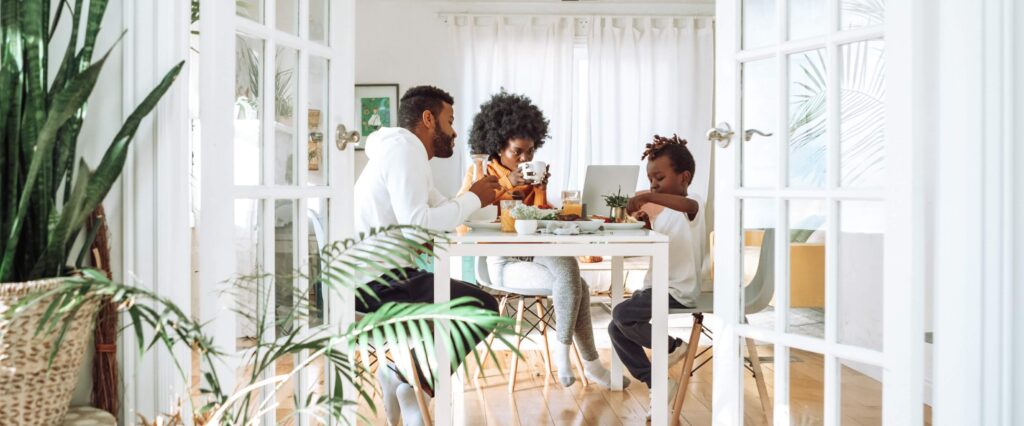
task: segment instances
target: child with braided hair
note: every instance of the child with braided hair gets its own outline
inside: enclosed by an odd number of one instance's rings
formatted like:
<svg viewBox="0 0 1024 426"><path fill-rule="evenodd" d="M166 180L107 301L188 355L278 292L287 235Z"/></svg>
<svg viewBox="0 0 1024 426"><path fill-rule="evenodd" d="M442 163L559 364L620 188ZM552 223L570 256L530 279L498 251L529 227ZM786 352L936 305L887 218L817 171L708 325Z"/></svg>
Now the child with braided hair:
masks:
<svg viewBox="0 0 1024 426"><path fill-rule="evenodd" d="M638 193L628 201L627 211L635 218L646 223L648 228L669 237L669 308L694 307L708 270L703 198L688 192L695 170L695 161L684 140L675 135L670 138L655 135L640 159L647 160L647 172L651 187L650 191ZM649 274L644 288L614 308L609 332L615 352L633 376L651 387L651 363L642 348L651 348L651 321L652 292ZM669 336L669 368L683 358L687 346L681 339Z"/></svg>

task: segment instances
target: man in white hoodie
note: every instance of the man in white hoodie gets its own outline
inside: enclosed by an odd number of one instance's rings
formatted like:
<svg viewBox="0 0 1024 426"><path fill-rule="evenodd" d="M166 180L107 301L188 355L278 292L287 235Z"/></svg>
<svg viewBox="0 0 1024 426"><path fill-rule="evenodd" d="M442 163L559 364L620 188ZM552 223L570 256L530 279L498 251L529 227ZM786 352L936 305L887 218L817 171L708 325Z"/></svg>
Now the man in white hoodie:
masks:
<svg viewBox="0 0 1024 426"><path fill-rule="evenodd" d="M400 127L380 129L369 136L365 147L368 163L356 183L354 197L356 201L356 231L361 232L391 225L414 225L435 230L452 231L480 207L490 205L500 187L496 177L489 176L477 182L465 193L450 200L434 188L431 170L428 161L434 157L447 158L453 156L456 133L453 128L453 98L446 91L430 86L419 86L408 90L401 99L398 119ZM395 273L406 278L400 281L387 280L388 286L374 281L366 285L380 298L365 297L356 304L358 312L373 312L386 302L433 303L434 295L433 274L417 270L411 265ZM377 376L383 391L385 412L391 425L397 425L400 416L405 426L418 426L423 422L411 387L391 365L379 367ZM496 313L498 309L497 300L479 287L451 279L451 298L470 297L479 301L481 306ZM431 392L430 385L420 376L425 391ZM467 342L469 348L474 348L481 338Z"/></svg>

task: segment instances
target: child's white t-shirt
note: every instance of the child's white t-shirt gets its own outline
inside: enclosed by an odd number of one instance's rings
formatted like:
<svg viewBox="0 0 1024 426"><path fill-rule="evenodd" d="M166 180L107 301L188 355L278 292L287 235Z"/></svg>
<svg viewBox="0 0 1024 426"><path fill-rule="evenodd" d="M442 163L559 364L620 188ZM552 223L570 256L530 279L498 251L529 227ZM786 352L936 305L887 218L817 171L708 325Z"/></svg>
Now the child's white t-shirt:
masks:
<svg viewBox="0 0 1024 426"><path fill-rule="evenodd" d="M693 220L690 220L687 214L650 202L640 208L649 216L652 230L669 237L668 261L669 269L668 277L669 283L669 294L678 302L689 307L694 307L701 291L703 281L708 275L709 265L707 261L707 236L704 215L704 200L699 195L691 194L687 196L698 203L698 211ZM644 287L651 288L651 274L648 273Z"/></svg>

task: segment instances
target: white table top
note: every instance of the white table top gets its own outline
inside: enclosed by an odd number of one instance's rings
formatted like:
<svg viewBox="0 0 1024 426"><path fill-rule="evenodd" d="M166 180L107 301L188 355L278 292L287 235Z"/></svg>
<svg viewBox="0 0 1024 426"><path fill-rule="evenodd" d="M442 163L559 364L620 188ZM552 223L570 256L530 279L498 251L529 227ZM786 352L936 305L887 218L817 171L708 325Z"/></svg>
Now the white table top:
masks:
<svg viewBox="0 0 1024 426"><path fill-rule="evenodd" d="M462 235L454 233L447 234L453 244L507 243L552 244L598 244L621 243L667 243L668 239L665 235L652 231L643 229L639 230L623 230L601 231L591 234L569 235L542 234L520 235L513 233L502 232L495 230L475 229Z"/></svg>

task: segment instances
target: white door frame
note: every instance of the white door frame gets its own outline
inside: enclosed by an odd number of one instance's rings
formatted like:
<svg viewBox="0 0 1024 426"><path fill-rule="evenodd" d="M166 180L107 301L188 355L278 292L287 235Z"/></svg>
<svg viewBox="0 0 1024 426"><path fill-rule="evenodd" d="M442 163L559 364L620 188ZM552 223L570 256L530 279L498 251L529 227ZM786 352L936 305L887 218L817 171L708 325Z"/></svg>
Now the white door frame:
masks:
<svg viewBox="0 0 1024 426"><path fill-rule="evenodd" d="M201 322L215 325L210 331L216 346L234 351L236 338L236 317L228 308L236 303L232 297L222 292L225 281L236 274L234 243L234 202L239 199L261 199L264 228L261 232L263 265L261 272L273 274L274 236L273 224L275 199L293 199L293 223L301 243L295 245L295 268L307 269L308 247L304 242L309 227L305 217L310 197L329 200L327 241L335 241L351 235L353 226L352 195L353 177L351 171L354 163L352 149L341 151L334 147L334 130L338 124L350 124L354 112L354 57L354 0L330 0L329 47L304 40L308 30L308 20L300 18L296 36L276 30L274 6L263 7L264 24L236 16L235 2L203 0L200 24L200 111L202 147L202 208L199 223ZM278 44L298 51L295 129L306 129L307 82L309 53L329 59L328 94L329 115L324 118L324 150L328 167L329 187L307 187L307 158L298 154L294 166L297 170L295 185L274 185L275 137L275 101L271 87L275 87L275 74L267 71L267 64L275 64ZM262 125L263 184L246 186L234 184L234 124L236 35L240 32L265 41L262 53ZM224 389L234 389L234 368L241 360L234 356L218 370ZM312 375L300 375L295 387L301 395L305 388L303 381L311 379ZM299 17L304 16L309 7L309 0L299 0L298 5ZM296 143L305 147L305 130L296 132ZM298 278L294 285L301 291L309 286L304 278ZM329 308L325 318L335 319L337 314ZM298 424L306 424L309 420L299 415ZM272 330L264 338L274 338ZM325 300L330 307L336 300Z"/></svg>
<svg viewBox="0 0 1024 426"><path fill-rule="evenodd" d="M1024 84L1021 41L1024 35L1015 19L1024 15L1018 0L994 0L982 2L943 1L926 3L937 10L933 28L939 50L934 73L941 99L935 121L940 140L935 173L935 275L934 417L938 424L1020 424L1024 419L1024 394L1019 380L1022 340L1018 340L1015 354L1014 333L1020 338L1024 330L1014 328L1014 314L1021 325L1020 305L1013 302L1022 298L1021 228L1023 223L1020 197L1014 206L1014 191L1021 195L1020 159Z"/></svg>
<svg viewBox="0 0 1024 426"><path fill-rule="evenodd" d="M189 202L189 75L187 65L153 111L141 124L125 164L122 182L123 219L121 228L124 244L120 277L126 283L144 288L170 300L187 313L192 308L189 290L191 242ZM123 1L121 18L128 33L121 47L124 56L122 72L122 122L172 67L189 56L189 2L145 2ZM189 348L181 344L172 354L159 344L140 358L138 343L133 333L121 333L118 356L122 364L123 401L119 418L126 423L134 422L136 412L150 418L173 409L174 400L179 397L187 410L190 377L182 378L174 364L176 358L187 370L191 356ZM122 325L130 321L125 314Z"/></svg>
<svg viewBox="0 0 1024 426"><path fill-rule="evenodd" d="M895 70L906 70L907 63L889 48L892 27L906 17L890 9L883 32L869 28L823 35L829 72L828 159L828 185L822 189L798 190L785 188L786 155L780 155L778 166L779 181L776 189L740 189L740 146L745 127L740 116L741 94L737 61L776 57L780 97L784 95L788 65L786 54L816 48L822 40L788 42L737 54L742 37L741 0L717 1L716 68L716 120L731 123L736 133L730 146L715 153L716 223L716 282L715 313L719 322L714 348L715 367L713 401L713 423L718 424L739 424L743 422L742 394L741 338L750 338L775 344L774 423L789 423L789 347L824 353L824 421L826 425L840 423L839 378L839 358L883 367L885 420L887 425L920 424L921 409L908 409L907 399L921 401L920 363L923 344L923 276L916 283L906 278L912 275L910 262L887 261L883 270L884 318L902 318L908 313L907 306L916 306L921 313L915 321L884 321L884 352L837 343L837 239L839 234L837 201L851 199L877 200L886 203L887 217L884 240L886 259L911 259L910 255L923 253L922 247L914 247L913 218L905 207L924 208L918 199L905 196L913 190L908 164L911 145L891 142L901 140L894 132L892 122L901 120L890 114L900 109L895 101L900 95L887 92L886 108L889 115L886 142L887 190L837 190L839 157L838 56L830 46L884 36L887 44L887 87L900 86L892 80ZM783 200L818 197L827 200L826 311L824 340L787 333L789 243L788 211ZM742 311L739 281L740 231L740 198L765 197L776 200L775 277L775 322L773 330L740 323ZM786 40L788 0L776 0L778 40ZM788 113L782 112L776 130L780 154L788 149ZM838 4L830 1L826 10L830 25L838 25ZM901 396L892 391L893 385L917 383L917 387L903 386ZM788 100L781 97L777 102L783 106Z"/></svg>

